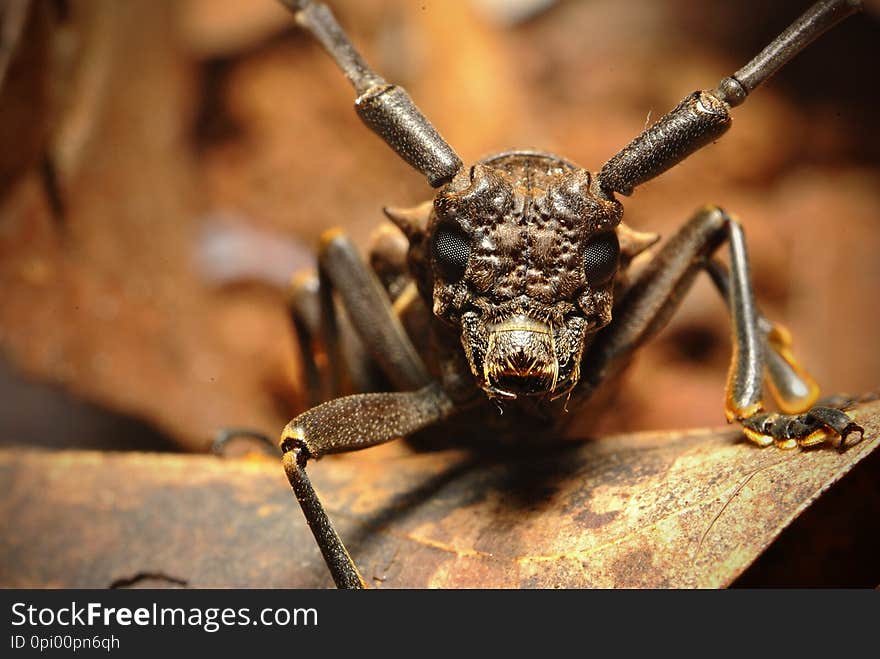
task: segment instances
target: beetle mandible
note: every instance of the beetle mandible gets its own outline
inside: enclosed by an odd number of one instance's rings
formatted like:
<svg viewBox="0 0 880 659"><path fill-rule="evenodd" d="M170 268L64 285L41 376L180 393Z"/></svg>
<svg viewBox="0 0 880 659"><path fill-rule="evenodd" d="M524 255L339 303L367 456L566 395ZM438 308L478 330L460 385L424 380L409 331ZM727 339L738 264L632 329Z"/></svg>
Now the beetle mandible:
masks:
<svg viewBox="0 0 880 659"><path fill-rule="evenodd" d="M849 434L864 432L845 411L848 401L837 399L817 403L819 387L793 357L788 331L763 317L753 299L745 241L740 224L719 207L704 207L666 241L636 277L626 276L631 261L658 240L657 235L635 231L624 224L620 199L720 137L731 125L731 110L818 36L861 8L854 0L819 0L744 67L708 90L694 91L593 173L553 154L509 150L466 167L401 87L390 84L364 62L326 5L308 0L280 0L335 61L356 90L355 108L362 121L437 189L433 201L411 209L385 209L387 217L403 232L408 244L404 251L376 250L371 268L341 231L327 232L319 249L318 278L299 279L293 291L293 317L301 340L317 334L324 342L330 366L330 389L336 392L345 376L370 391L370 380L344 350L345 329L356 331L367 354L397 391L353 394L321 403L297 416L284 428L280 439L285 471L338 588L364 587L360 573L329 519L306 474L307 461L329 454L361 449L412 434L460 412L491 402L504 406L506 416L560 426L600 387L624 369L631 355L665 324L700 271L706 271L729 307L734 347L725 393L726 420L740 424L746 436L760 446L809 446L837 438L844 449ZM425 329L427 349L417 350L400 319L411 312ZM316 362L304 349L305 375L314 390L320 382ZM765 412L764 381L781 412ZM712 255L726 242L730 268ZM351 328L344 327L334 299L339 299Z"/></svg>

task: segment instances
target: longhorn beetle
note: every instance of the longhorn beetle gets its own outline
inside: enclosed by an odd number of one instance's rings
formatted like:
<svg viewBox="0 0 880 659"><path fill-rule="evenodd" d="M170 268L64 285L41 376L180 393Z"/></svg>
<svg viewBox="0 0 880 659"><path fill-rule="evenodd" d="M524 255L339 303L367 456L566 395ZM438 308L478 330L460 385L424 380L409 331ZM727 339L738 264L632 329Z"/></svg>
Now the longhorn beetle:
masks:
<svg viewBox="0 0 880 659"><path fill-rule="evenodd" d="M861 8L856 0L819 0L750 62L710 90L694 91L593 173L555 155L529 151L506 151L466 167L401 87L390 84L364 62L326 5L308 0L280 0L335 61L356 91L355 109L363 122L437 189L433 201L411 209L384 209L387 216L403 233L409 245L395 251L393 242L374 250L371 268L359 255L351 241L338 230L325 234L319 249L317 278L297 280L292 297L293 319L303 346L318 335L325 345L335 392L344 378L368 380L346 347L345 331L354 329L368 356L397 391L353 394L324 402L297 416L284 428L280 440L285 472L338 588L364 588L364 582L319 500L305 471L308 461L329 454L361 449L412 434L461 411L494 401L518 420L531 417L546 427L560 427L601 384L621 371L632 354L665 324L701 269L706 271L729 307L734 350L726 385L726 420L740 424L746 437L760 446L803 447L838 438L842 449L849 434L864 432L844 410L847 402L838 398L817 405L818 386L793 357L789 333L760 314L753 300L746 247L740 224L719 207L704 207L667 241L635 277L626 277L631 260L659 238L624 225L620 199L721 136L731 125L731 110L818 36ZM416 316L429 339L420 354L400 320L407 314ZM303 350L307 380L318 387L318 367L309 350ZM764 411L764 379L781 412ZM725 242L729 251L730 269L712 255ZM346 314L336 308L334 291Z"/></svg>

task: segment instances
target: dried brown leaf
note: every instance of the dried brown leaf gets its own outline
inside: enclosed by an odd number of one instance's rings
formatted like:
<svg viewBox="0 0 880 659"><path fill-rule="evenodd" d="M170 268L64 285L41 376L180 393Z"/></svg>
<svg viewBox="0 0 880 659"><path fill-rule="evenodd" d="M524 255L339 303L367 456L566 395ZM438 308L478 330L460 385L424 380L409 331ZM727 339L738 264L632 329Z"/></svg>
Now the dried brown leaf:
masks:
<svg viewBox="0 0 880 659"><path fill-rule="evenodd" d="M729 585L813 501L876 448L880 434L880 402L861 406L855 414L867 430L864 440L841 455L830 446L808 451L760 450L743 441L735 429L621 435L580 443L555 444L541 455L526 451L475 453L456 450L417 454L400 443L323 461L310 467L317 487L369 583L383 587L719 587ZM0 505L0 535L5 539L0 560L0 585L21 587L138 585L321 587L332 584L278 464L273 461L232 461L203 456L0 451L0 480L10 485Z"/></svg>

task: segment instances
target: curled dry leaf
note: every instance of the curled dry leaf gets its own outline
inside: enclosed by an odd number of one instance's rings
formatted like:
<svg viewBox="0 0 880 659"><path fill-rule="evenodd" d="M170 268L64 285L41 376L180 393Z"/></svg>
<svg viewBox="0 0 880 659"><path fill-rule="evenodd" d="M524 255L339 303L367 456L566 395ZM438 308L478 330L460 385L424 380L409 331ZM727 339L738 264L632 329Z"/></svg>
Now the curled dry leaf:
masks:
<svg viewBox="0 0 880 659"><path fill-rule="evenodd" d="M312 466L313 479L366 578L379 587L719 587L731 584L809 504L876 448L880 434L880 402L857 407L855 414L866 430L865 439L842 454L830 446L807 451L760 450L745 442L734 429L619 435L578 443L555 444L539 455L523 451L414 453L401 443L323 461ZM0 534L5 538L0 559L0 585L23 587L61 586L90 587L149 585L319 587L333 585L277 463L263 460L223 460L206 456L0 451L0 478L10 486L0 504Z"/></svg>

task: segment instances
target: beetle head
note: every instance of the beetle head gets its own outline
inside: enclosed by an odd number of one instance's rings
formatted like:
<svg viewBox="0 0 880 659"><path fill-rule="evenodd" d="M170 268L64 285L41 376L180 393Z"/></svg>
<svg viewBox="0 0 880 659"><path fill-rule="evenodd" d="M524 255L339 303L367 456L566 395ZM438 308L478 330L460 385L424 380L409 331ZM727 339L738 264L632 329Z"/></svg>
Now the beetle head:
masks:
<svg viewBox="0 0 880 659"><path fill-rule="evenodd" d="M557 397L566 393L579 381L581 357L590 335L611 321L614 279L622 256L618 230L623 208L617 200L601 191L590 173L554 156L527 152L515 152L489 158L461 172L437 193L422 232L407 228L399 215L395 220L409 235L413 247L410 258L416 278L428 284L422 292L432 300L433 314L457 329L473 376L490 397L511 398L522 396Z"/></svg>

